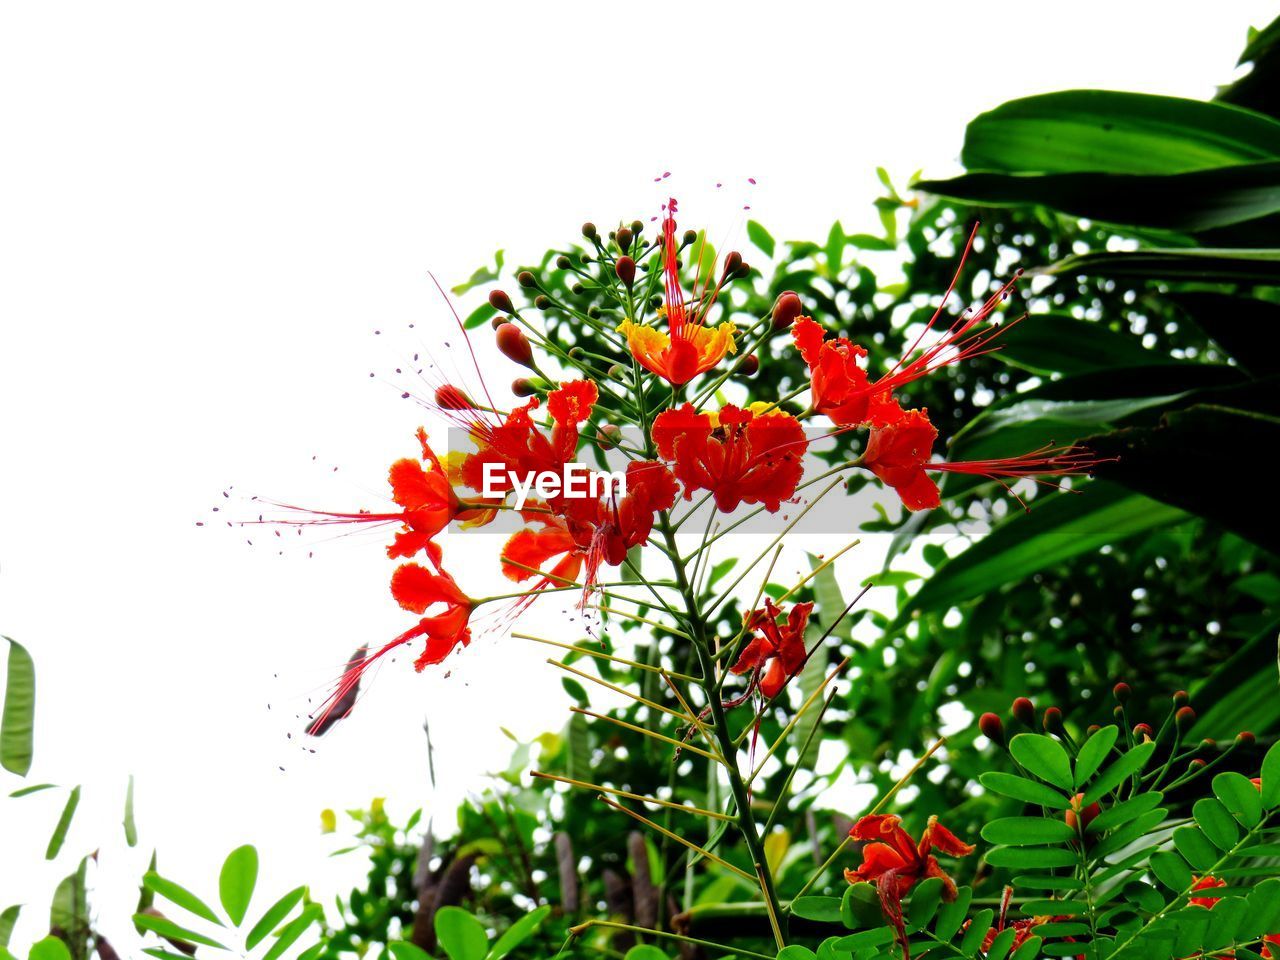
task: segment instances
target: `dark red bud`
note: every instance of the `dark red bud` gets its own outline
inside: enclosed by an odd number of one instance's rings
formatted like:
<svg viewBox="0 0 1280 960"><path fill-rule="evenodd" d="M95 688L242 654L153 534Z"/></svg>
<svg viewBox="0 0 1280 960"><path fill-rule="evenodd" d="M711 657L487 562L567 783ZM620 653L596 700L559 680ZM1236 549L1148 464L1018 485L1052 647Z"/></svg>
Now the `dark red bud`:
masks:
<svg viewBox="0 0 1280 960"><path fill-rule="evenodd" d="M1173 695L1173 702L1176 707L1183 707L1188 705L1190 701L1189 694L1184 690L1178 690Z"/></svg>
<svg viewBox="0 0 1280 960"><path fill-rule="evenodd" d="M630 256L622 256L617 259L615 263L615 271L618 277L629 290L632 286L635 279L636 267L635 262Z"/></svg>
<svg viewBox="0 0 1280 960"><path fill-rule="evenodd" d="M1005 745L1005 736L1003 722L999 716L990 712L981 715L979 719L979 728L983 735L997 745Z"/></svg>
<svg viewBox="0 0 1280 960"><path fill-rule="evenodd" d="M1081 805L1084 798L1084 794L1077 794L1071 799L1069 807L1064 813L1064 822L1073 830L1086 829L1089 825L1101 812L1100 805L1096 802L1092 803L1082 809Z"/></svg>
<svg viewBox="0 0 1280 960"><path fill-rule="evenodd" d="M1207 762L1199 757L1190 761L1188 765L1188 769L1193 770L1202 768L1206 766Z"/></svg>
<svg viewBox="0 0 1280 960"><path fill-rule="evenodd" d="M537 281L533 274L528 270L520 272L517 276L517 280L522 287L529 288L536 287Z"/></svg>
<svg viewBox="0 0 1280 960"><path fill-rule="evenodd" d="M512 383L511 388L512 392L515 396L523 398L531 396L538 392L533 381L527 378L517 378Z"/></svg>
<svg viewBox="0 0 1280 960"><path fill-rule="evenodd" d="M1123 682L1119 682L1113 688L1113 695L1117 702L1124 704L1130 700L1132 691L1129 685Z"/></svg>
<svg viewBox="0 0 1280 960"><path fill-rule="evenodd" d="M1190 728L1196 719L1196 713L1190 706L1183 706L1178 708L1174 717L1177 728L1184 731Z"/></svg>
<svg viewBox="0 0 1280 960"><path fill-rule="evenodd" d="M1149 724L1141 723L1134 727L1133 732L1134 738L1140 743L1147 739L1154 739L1155 733L1153 728Z"/></svg>
<svg viewBox="0 0 1280 960"><path fill-rule="evenodd" d="M552 302L550 298L545 295L539 294L534 301L534 305L536 309L545 311L552 306Z"/></svg>
<svg viewBox="0 0 1280 960"><path fill-rule="evenodd" d="M697 232L692 230L686 230L682 239L682 245L687 246L694 243L697 239Z"/></svg>
<svg viewBox="0 0 1280 960"><path fill-rule="evenodd" d="M501 312L509 314L514 312L514 306L510 298L507 293L499 289L495 289L489 293L488 300L491 306Z"/></svg>
<svg viewBox="0 0 1280 960"><path fill-rule="evenodd" d="M585 222L582 226L581 230L582 234L585 238L594 240L597 236L597 228L592 222Z"/></svg>
<svg viewBox="0 0 1280 960"><path fill-rule="evenodd" d="M1249 731L1242 731L1236 735L1235 740L1239 743L1245 745L1253 745L1256 741L1255 735Z"/></svg>
<svg viewBox="0 0 1280 960"><path fill-rule="evenodd" d="M775 330L786 330L803 314L803 305L798 295L791 291L784 291L775 301L772 311L772 325Z"/></svg>
<svg viewBox="0 0 1280 960"><path fill-rule="evenodd" d="M739 367L739 371L745 376L753 376L759 371L759 358L754 353L745 357L742 361Z"/></svg>
<svg viewBox="0 0 1280 960"><path fill-rule="evenodd" d="M616 232L615 238L619 249L625 253L629 251L633 237L632 231L627 227L620 227Z"/></svg>
<svg viewBox="0 0 1280 960"><path fill-rule="evenodd" d="M556 258L556 267L563 270L569 269L572 265L570 260L567 256L561 255Z"/></svg>
<svg viewBox="0 0 1280 960"><path fill-rule="evenodd" d="M524 333L512 323L506 322L496 327L496 339L499 350L507 357L515 362L525 366L532 366L532 351L528 340Z"/></svg>
<svg viewBox="0 0 1280 960"><path fill-rule="evenodd" d="M509 322L509 318L501 315L499 315L492 318L490 321L491 328L496 331L502 324Z"/></svg>
<svg viewBox="0 0 1280 960"><path fill-rule="evenodd" d="M1014 700L1012 704L1011 711L1014 717L1025 726L1032 727L1035 721L1035 709L1031 700L1025 697L1019 697Z"/></svg>
<svg viewBox="0 0 1280 960"><path fill-rule="evenodd" d="M738 266L731 279L740 279L745 278L750 274L751 268L745 261Z"/></svg>
<svg viewBox="0 0 1280 960"><path fill-rule="evenodd" d="M461 410L473 408L474 404L460 389L452 385L444 384L435 391L435 402L441 409L450 410Z"/></svg>
<svg viewBox="0 0 1280 960"><path fill-rule="evenodd" d="M722 271L722 279L727 278L736 273L743 263L740 252L732 251L726 255Z"/></svg>
<svg viewBox="0 0 1280 960"><path fill-rule="evenodd" d="M1097 724L1092 724L1087 727L1086 733L1090 738L1101 729L1101 726Z"/></svg>
<svg viewBox="0 0 1280 960"><path fill-rule="evenodd" d="M1063 719L1061 710L1056 707L1049 707L1044 711L1043 718L1043 726L1046 731L1053 733L1059 733L1063 732Z"/></svg>

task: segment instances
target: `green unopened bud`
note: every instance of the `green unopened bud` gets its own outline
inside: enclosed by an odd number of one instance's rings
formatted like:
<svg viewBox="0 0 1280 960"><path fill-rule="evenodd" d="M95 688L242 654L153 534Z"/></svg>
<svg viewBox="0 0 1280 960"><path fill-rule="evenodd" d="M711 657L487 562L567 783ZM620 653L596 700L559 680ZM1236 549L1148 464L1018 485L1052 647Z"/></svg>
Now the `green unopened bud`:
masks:
<svg viewBox="0 0 1280 960"><path fill-rule="evenodd" d="M564 255L559 255L556 260L556 265L558 269L567 270L572 266L570 259Z"/></svg>
<svg viewBox="0 0 1280 960"><path fill-rule="evenodd" d="M517 276L517 280L522 287L529 288L533 288L537 286L537 281L532 272L526 270L520 272Z"/></svg>
<svg viewBox="0 0 1280 960"><path fill-rule="evenodd" d="M602 316L602 311L600 307L596 305L591 305L587 311L587 315L592 319L598 319Z"/></svg>
<svg viewBox="0 0 1280 960"><path fill-rule="evenodd" d="M552 307L553 303L549 297L540 293L534 300L534 305L536 309L544 311Z"/></svg>
<svg viewBox="0 0 1280 960"><path fill-rule="evenodd" d="M638 220L633 220L630 226L632 233L638 237L643 232L644 224L641 220L637 219Z"/></svg>
<svg viewBox="0 0 1280 960"><path fill-rule="evenodd" d="M537 387L534 381L528 378L517 378L512 382L511 389L513 394L518 397L524 398L532 396L538 392Z"/></svg>
<svg viewBox="0 0 1280 960"><path fill-rule="evenodd" d="M598 235L596 226L590 222L586 222L582 225L581 232L584 237L590 240L594 240Z"/></svg>
<svg viewBox="0 0 1280 960"><path fill-rule="evenodd" d="M1183 707L1189 705L1190 701L1190 697L1186 690L1179 690L1174 693L1172 698L1175 707Z"/></svg>
<svg viewBox="0 0 1280 960"><path fill-rule="evenodd" d="M608 378L616 380L622 380L627 372L626 368L620 364L614 364L606 371Z"/></svg>
<svg viewBox="0 0 1280 960"><path fill-rule="evenodd" d="M696 231L688 230L683 235L682 242L682 246L687 246L693 244L697 239L698 235Z"/></svg>
<svg viewBox="0 0 1280 960"><path fill-rule="evenodd" d="M575 282L570 288L573 293L579 295L585 292L585 288L583 284L579 282Z"/></svg>
<svg viewBox="0 0 1280 960"><path fill-rule="evenodd" d="M580 359L585 356L585 352L581 346L575 346L570 348L567 354L570 359Z"/></svg>
<svg viewBox="0 0 1280 960"><path fill-rule="evenodd" d="M612 424L604 424L599 429L597 435L597 440L600 447L607 450L614 447L620 442L622 435L621 429L618 425Z"/></svg>

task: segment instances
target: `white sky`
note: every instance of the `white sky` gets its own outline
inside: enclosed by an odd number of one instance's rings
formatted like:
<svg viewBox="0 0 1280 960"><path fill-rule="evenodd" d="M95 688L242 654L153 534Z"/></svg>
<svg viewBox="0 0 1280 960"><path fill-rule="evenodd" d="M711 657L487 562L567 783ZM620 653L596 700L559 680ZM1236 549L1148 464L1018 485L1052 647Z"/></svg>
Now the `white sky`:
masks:
<svg viewBox="0 0 1280 960"><path fill-rule="evenodd" d="M360 874L359 861L327 861L317 815L387 794L396 817L429 800L421 717L431 717L443 792L433 810L447 822L454 801L506 762L505 725L526 738L562 722L565 698L541 648L488 637L449 663L453 676L415 676L404 660L385 669L355 718L304 754L294 717L360 641L381 642L407 625L385 592L390 566L369 538L325 545L312 560L246 547L241 533L196 525L227 487L332 507L376 504L389 460L411 453L419 412L367 377L408 359L410 321L430 339L446 318L425 271L455 284L504 246L512 263L574 238L580 223L656 214L655 175L667 169L689 215L696 216L712 183L757 178L752 211L778 237L821 237L837 216L849 230L873 228L876 164L895 175L952 173L967 118L1014 96L1087 85L1204 97L1229 76L1248 27L1271 18L1271 3L1032 3L555 5L255 2L8 3L0 7L0 628L29 647L38 665L38 757L28 782L84 783L85 795L61 861L46 866L42 853L65 794L0 800L0 904L29 903L17 944L40 934L53 886L82 853L102 847L96 904L104 932L127 947L136 880L155 845L164 872L212 897L220 857L241 841L258 843L272 892L309 880L323 900ZM140 847L125 850L119 824L127 774L136 774ZM458 577L475 590L497 544L480 537ZM557 604L545 601L529 626L565 635ZM871 547L840 568L850 583L877 565ZM498 385L519 372L496 354L487 363ZM0 772L4 793L21 784Z"/></svg>

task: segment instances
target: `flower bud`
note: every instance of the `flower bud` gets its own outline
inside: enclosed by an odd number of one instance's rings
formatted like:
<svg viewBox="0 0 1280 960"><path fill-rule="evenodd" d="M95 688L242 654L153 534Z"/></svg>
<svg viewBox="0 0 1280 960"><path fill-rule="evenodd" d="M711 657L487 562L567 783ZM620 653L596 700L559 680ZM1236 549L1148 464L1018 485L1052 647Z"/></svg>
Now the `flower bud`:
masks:
<svg viewBox="0 0 1280 960"><path fill-rule="evenodd" d="M584 237L590 240L594 240L598 236L596 226L590 222L586 222L582 225L581 232Z"/></svg>
<svg viewBox="0 0 1280 960"><path fill-rule="evenodd" d="M537 280L531 272L526 270L520 272L517 276L517 280L522 287L529 288L537 287Z"/></svg>
<svg viewBox="0 0 1280 960"><path fill-rule="evenodd" d="M1217 745L1215 739L1206 737L1202 739L1197 749L1201 752L1206 753L1210 753L1215 751Z"/></svg>
<svg viewBox="0 0 1280 960"><path fill-rule="evenodd" d="M526 336L514 323L505 322L496 328L496 339L499 350L508 358L519 364L531 367L533 359L531 347Z"/></svg>
<svg viewBox="0 0 1280 960"><path fill-rule="evenodd" d="M1153 728L1148 723L1138 723L1133 730L1133 737L1140 743L1145 741L1154 739L1155 733Z"/></svg>
<svg viewBox="0 0 1280 960"><path fill-rule="evenodd" d="M1102 727L1098 724L1092 724L1087 727L1086 732L1087 736L1091 737L1098 732Z"/></svg>
<svg viewBox="0 0 1280 960"><path fill-rule="evenodd" d="M979 719L979 728L983 735L995 744L1003 746L1005 742L1005 736L1003 722L999 716L990 712L981 715Z"/></svg>
<svg viewBox="0 0 1280 960"><path fill-rule="evenodd" d="M564 255L559 255L556 259L556 265L558 269L567 270L572 266L570 259Z"/></svg>
<svg viewBox="0 0 1280 960"><path fill-rule="evenodd" d="M513 394L518 397L525 398L533 395L538 392L534 381L528 378L518 378L512 381L511 389Z"/></svg>
<svg viewBox="0 0 1280 960"><path fill-rule="evenodd" d="M570 289L576 295L582 295L585 291L585 286L579 282L575 282Z"/></svg>
<svg viewBox="0 0 1280 960"><path fill-rule="evenodd" d="M1199 757L1190 761L1188 765L1188 770L1191 771L1198 770L1207 766L1207 762Z"/></svg>
<svg viewBox="0 0 1280 960"><path fill-rule="evenodd" d="M738 266L731 279L741 279L745 278L750 274L751 268L749 264L744 261Z"/></svg>
<svg viewBox="0 0 1280 960"><path fill-rule="evenodd" d="M1045 709L1043 716L1043 726L1046 731L1057 734L1064 732L1063 719L1061 710L1055 706Z"/></svg>
<svg viewBox="0 0 1280 960"><path fill-rule="evenodd" d="M1235 738L1236 742L1241 745L1253 745L1256 741L1255 735L1249 731L1241 731Z"/></svg>
<svg viewBox="0 0 1280 960"><path fill-rule="evenodd" d="M698 235L696 231L690 230L686 230L682 239L682 246L687 246L693 244L697 239Z"/></svg>
<svg viewBox="0 0 1280 960"><path fill-rule="evenodd" d="M743 358L738 369L745 376L754 376L759 370L759 357L753 353Z"/></svg>
<svg viewBox="0 0 1280 960"><path fill-rule="evenodd" d="M464 410L473 408L474 404L459 388L450 384L446 384L436 389L434 397L436 405L445 410Z"/></svg>
<svg viewBox="0 0 1280 960"><path fill-rule="evenodd" d="M490 323L491 328L495 330L495 331L502 325L509 322L509 318L501 315L498 315L491 318Z"/></svg>
<svg viewBox="0 0 1280 960"><path fill-rule="evenodd" d="M619 249L625 253L628 252L631 246L633 235L631 229L625 226L619 228L616 232L615 239Z"/></svg>
<svg viewBox="0 0 1280 960"><path fill-rule="evenodd" d="M602 424L597 433L597 441L600 447L605 450L612 449L621 439L622 434L621 429L617 424Z"/></svg>
<svg viewBox="0 0 1280 960"><path fill-rule="evenodd" d="M644 222L638 219L631 222L630 229L637 237L643 232L644 226Z"/></svg>
<svg viewBox="0 0 1280 960"><path fill-rule="evenodd" d="M1011 712L1016 719L1025 726L1032 727L1035 721L1035 711L1034 706L1031 700L1025 697L1018 697L1012 702Z"/></svg>
<svg viewBox="0 0 1280 960"><path fill-rule="evenodd" d="M547 295L539 294L534 301L535 308L542 311L549 309L552 305L552 301Z"/></svg>
<svg viewBox="0 0 1280 960"><path fill-rule="evenodd" d="M1073 830L1084 830L1102 812L1097 802L1092 803L1082 809L1084 794L1077 794L1071 799L1069 807L1064 814L1064 822Z"/></svg>
<svg viewBox="0 0 1280 960"><path fill-rule="evenodd" d="M489 292L488 299L489 304L495 309L503 313L510 314L515 312L514 306L508 294L499 288Z"/></svg>
<svg viewBox="0 0 1280 960"><path fill-rule="evenodd" d="M1186 707L1190 702L1190 698L1188 693L1184 690L1179 690L1174 693L1172 698L1175 707Z"/></svg>
<svg viewBox="0 0 1280 960"><path fill-rule="evenodd" d="M1113 695L1116 701L1121 704L1125 704L1130 700L1132 692L1130 687L1127 683L1119 682L1113 688Z"/></svg>
<svg viewBox="0 0 1280 960"><path fill-rule="evenodd" d="M630 256L622 256L617 259L615 263L615 271L618 277L629 290L632 286L635 279L636 267L635 262Z"/></svg>
<svg viewBox="0 0 1280 960"><path fill-rule="evenodd" d="M599 319L602 315L602 311L600 307L596 305L593 305L588 308L587 313L588 317L595 319Z"/></svg>
<svg viewBox="0 0 1280 960"><path fill-rule="evenodd" d="M776 299L772 309L772 324L774 329L779 331L787 329L803 314L803 306L798 294L792 291L785 291Z"/></svg>
<svg viewBox="0 0 1280 960"><path fill-rule="evenodd" d="M580 359L586 354L582 347L578 346L571 347L567 354L568 357L575 360Z"/></svg>
<svg viewBox="0 0 1280 960"><path fill-rule="evenodd" d="M1184 731L1190 728L1194 723L1196 719L1195 711L1190 706L1180 706L1176 712L1174 718L1176 727L1180 731Z"/></svg>
<svg viewBox="0 0 1280 960"><path fill-rule="evenodd" d="M627 368L620 364L614 364L605 372L610 379L617 380L621 380L627 375Z"/></svg>
<svg viewBox="0 0 1280 960"><path fill-rule="evenodd" d="M1125 713L1123 706L1116 706L1113 710L1113 718L1118 721L1124 721Z"/></svg>
<svg viewBox="0 0 1280 960"><path fill-rule="evenodd" d="M731 251L726 255L722 270L722 280L726 279L737 272L743 263L741 254L736 251Z"/></svg>

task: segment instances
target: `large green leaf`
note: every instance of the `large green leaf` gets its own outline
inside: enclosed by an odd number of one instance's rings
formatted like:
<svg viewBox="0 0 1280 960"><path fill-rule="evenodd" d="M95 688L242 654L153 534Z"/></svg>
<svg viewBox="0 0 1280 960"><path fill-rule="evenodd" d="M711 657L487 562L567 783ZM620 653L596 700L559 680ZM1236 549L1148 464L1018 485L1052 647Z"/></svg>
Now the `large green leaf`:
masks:
<svg viewBox="0 0 1280 960"><path fill-rule="evenodd" d="M531 937L541 925L551 910L550 906L544 905L526 914L514 922L499 938L488 955L487 960L501 960Z"/></svg>
<svg viewBox="0 0 1280 960"><path fill-rule="evenodd" d="M5 637L9 644L3 713L0 717L0 766L20 776L26 776L32 763L35 683L34 664L26 649L10 638Z"/></svg>
<svg viewBox="0 0 1280 960"><path fill-rule="evenodd" d="M454 906L443 906L436 913L434 923L438 941L450 960L484 960L488 951L488 943L485 929L477 919L464 909Z"/></svg>
<svg viewBox="0 0 1280 960"><path fill-rule="evenodd" d="M1262 30L1252 32L1251 39L1239 60L1239 64L1252 63L1252 69L1244 76L1219 91L1216 99L1252 109L1274 117L1280 115L1280 16Z"/></svg>
<svg viewBox="0 0 1280 960"><path fill-rule="evenodd" d="M1152 354L1137 338L1117 333L1097 322L1062 315L1036 314L1009 328L999 339L999 348L993 355L999 360L1038 374L1058 374L1069 375L1093 371L1163 362L1163 358Z"/></svg>
<svg viewBox="0 0 1280 960"><path fill-rule="evenodd" d="M1200 248L1149 248L1132 251L1103 251L1070 256L1047 268L1046 272L1058 274L1082 274L1096 276L1234 283L1239 282L1280 284L1280 248L1238 249L1204 247Z"/></svg>
<svg viewBox="0 0 1280 960"><path fill-rule="evenodd" d="M943 611L966 600L983 595L1067 559L1147 531L1184 520L1188 515L1182 510L1102 482L1094 482L1077 494L1057 494L1036 502L1030 514L1015 516L936 571L900 612L896 622L900 626L914 614L927 611Z"/></svg>
<svg viewBox="0 0 1280 960"><path fill-rule="evenodd" d="M1192 233L1231 225L1280 212L1280 162L1268 161L1162 175L1090 172L1044 174L970 173L945 181L921 181L916 188L966 202L1003 206L1034 204L1046 206L1071 215L1116 224Z"/></svg>
<svg viewBox="0 0 1280 960"><path fill-rule="evenodd" d="M1223 455L1250 455L1280 449L1280 417L1254 411L1217 405L1203 404L1169 412L1157 426L1123 428L1084 442L1101 456L1117 458L1098 467L1098 474L1162 502L1205 517L1268 549L1280 553L1280 518L1274 510L1259 509L1260 502L1250 477L1223 470Z"/></svg>
<svg viewBox="0 0 1280 960"><path fill-rule="evenodd" d="M1224 104L1142 94L1095 90L1073 90L1013 100L979 116L968 125L961 160L969 170L1046 173L1084 171L1143 174L1169 174L1280 158L1280 121Z"/></svg>
<svg viewBox="0 0 1280 960"><path fill-rule="evenodd" d="M220 873L219 887L220 899L223 906L234 925L239 926L243 920L255 887L259 864L257 850L251 845L244 845L232 851L226 859Z"/></svg>

